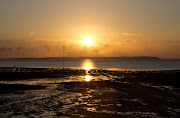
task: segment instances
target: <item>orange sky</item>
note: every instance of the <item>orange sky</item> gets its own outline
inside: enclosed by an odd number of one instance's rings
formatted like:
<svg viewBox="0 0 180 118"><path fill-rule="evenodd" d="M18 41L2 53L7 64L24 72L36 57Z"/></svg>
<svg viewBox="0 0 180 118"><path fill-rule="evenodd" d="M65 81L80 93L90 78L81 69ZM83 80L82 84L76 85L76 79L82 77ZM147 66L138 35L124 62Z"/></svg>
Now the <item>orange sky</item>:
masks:
<svg viewBox="0 0 180 118"><path fill-rule="evenodd" d="M64 45L64 56L76 57L83 56L102 56L106 57L129 56L154 56L162 58L180 58L180 35L180 17L179 13L180 9L180 1L178 0L128 0L50 0L32 0L28 1L20 0L13 1L9 0L2 0L0 3L0 14L1 18L0 23L0 58L13 58L36 57L61 57L63 47ZM83 44L82 40L87 37L91 37L93 44L89 45Z"/></svg>

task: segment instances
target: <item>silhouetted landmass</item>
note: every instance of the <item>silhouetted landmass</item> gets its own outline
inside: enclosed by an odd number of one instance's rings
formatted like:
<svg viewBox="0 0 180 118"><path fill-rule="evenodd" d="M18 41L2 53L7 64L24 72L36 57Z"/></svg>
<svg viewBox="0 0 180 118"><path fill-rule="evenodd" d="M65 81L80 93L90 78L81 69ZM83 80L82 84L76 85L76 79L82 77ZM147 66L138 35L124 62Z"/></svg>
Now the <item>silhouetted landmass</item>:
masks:
<svg viewBox="0 0 180 118"><path fill-rule="evenodd" d="M8 58L11 59L161 59L159 57L147 56L135 56L131 57L124 56L120 57L51 57L37 58Z"/></svg>
<svg viewBox="0 0 180 118"><path fill-rule="evenodd" d="M161 59L157 57L150 57L150 56L135 56L135 57L126 57L126 56L123 56L123 57L64 57L64 59ZM58 59L63 57L57 57L55 58L53 57L51 58L51 57L47 58L47 59ZM46 59L46 58L45 59Z"/></svg>

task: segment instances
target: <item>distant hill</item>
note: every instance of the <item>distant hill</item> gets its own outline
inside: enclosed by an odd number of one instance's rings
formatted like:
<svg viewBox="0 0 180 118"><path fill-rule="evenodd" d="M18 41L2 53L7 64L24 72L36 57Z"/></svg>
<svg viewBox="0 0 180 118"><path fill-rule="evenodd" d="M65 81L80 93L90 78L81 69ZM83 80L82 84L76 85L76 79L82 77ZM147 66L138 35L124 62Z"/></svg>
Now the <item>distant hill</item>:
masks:
<svg viewBox="0 0 180 118"><path fill-rule="evenodd" d="M64 57L64 59L161 59L157 57L145 56L139 56L129 57L123 56L121 57ZM18 59L63 59L63 57L46 57L44 58L15 58Z"/></svg>

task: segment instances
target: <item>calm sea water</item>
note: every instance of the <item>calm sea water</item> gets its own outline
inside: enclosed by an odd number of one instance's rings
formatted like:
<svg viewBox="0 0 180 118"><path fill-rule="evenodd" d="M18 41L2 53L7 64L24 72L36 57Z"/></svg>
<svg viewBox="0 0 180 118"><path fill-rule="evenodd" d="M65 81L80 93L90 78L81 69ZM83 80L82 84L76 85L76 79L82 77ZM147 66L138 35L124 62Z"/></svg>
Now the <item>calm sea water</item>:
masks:
<svg viewBox="0 0 180 118"><path fill-rule="evenodd" d="M84 68L90 69L95 68L106 68L127 70L163 70L180 69L180 59L133 59L135 60L131 59L68 59L64 60L64 67ZM63 60L61 59L1 59L0 62L0 67L11 67L15 65L17 67L63 67Z"/></svg>

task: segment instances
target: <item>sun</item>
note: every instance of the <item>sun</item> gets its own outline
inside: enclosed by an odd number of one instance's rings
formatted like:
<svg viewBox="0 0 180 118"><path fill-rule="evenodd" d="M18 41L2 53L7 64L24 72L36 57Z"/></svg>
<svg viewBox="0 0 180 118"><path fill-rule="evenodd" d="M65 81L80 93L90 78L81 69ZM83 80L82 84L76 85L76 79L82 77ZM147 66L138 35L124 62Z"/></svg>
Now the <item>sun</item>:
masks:
<svg viewBox="0 0 180 118"><path fill-rule="evenodd" d="M92 45L93 43L92 38L90 37L85 37L83 41L82 39L82 44L88 45Z"/></svg>

